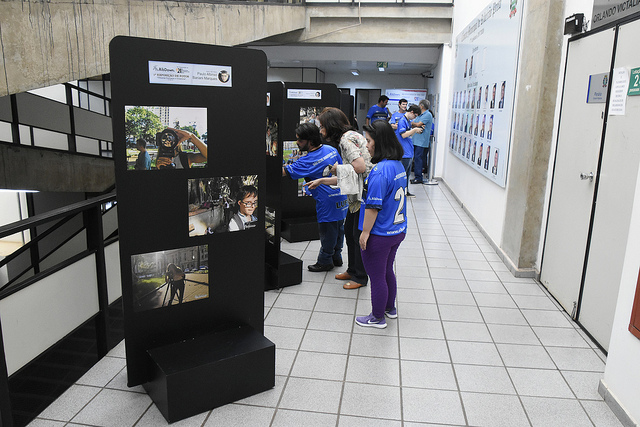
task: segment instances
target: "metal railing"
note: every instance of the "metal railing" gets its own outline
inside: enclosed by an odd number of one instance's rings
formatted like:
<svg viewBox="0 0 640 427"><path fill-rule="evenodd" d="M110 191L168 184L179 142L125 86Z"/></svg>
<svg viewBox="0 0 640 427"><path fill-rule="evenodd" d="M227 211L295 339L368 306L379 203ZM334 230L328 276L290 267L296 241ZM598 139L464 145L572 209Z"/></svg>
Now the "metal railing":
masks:
<svg viewBox="0 0 640 427"><path fill-rule="evenodd" d="M39 358L82 325L92 321L91 329L95 331L95 349L97 359L102 357L118 342L111 342L109 319L110 302L119 301L120 295L109 295L107 263L104 248L118 240L117 230L105 232L104 219L115 214L115 191L108 194L77 203L0 227L0 239L29 230L33 240L0 261L0 268L6 268L8 280L0 286L0 426L15 426L12 401L16 395L11 389L10 382ZM54 333L54 338L42 336L43 322L61 324ZM71 227L66 236L55 233L79 218L83 219L80 227ZM48 244L50 248L41 257L39 247L46 246L43 242L54 237L58 242ZM119 260L111 260L111 270L119 270ZM58 258L55 262L42 268L46 259L53 257ZM10 268L13 263L28 264L26 270L22 264L17 268ZM69 250L69 243L76 239L74 250ZM77 241L83 241L83 247L78 248ZM43 233L34 233L38 229L44 229ZM64 256L54 255L60 252L65 252ZM117 225L106 225L108 230Z"/></svg>

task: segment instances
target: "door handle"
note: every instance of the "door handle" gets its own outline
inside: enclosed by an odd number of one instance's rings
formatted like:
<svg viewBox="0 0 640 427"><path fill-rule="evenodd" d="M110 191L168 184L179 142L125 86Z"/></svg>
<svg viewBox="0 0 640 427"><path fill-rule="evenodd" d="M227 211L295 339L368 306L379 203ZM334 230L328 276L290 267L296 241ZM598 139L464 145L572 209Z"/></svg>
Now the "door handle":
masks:
<svg viewBox="0 0 640 427"><path fill-rule="evenodd" d="M588 173L590 174L580 173L580 179L583 180L587 180L587 179L591 182L593 182L594 175L593 172Z"/></svg>

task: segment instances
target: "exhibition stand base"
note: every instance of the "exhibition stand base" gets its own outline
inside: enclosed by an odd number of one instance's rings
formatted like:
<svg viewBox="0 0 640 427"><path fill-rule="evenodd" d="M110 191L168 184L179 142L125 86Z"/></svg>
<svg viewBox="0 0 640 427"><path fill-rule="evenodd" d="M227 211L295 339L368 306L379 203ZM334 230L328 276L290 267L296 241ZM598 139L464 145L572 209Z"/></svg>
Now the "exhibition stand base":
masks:
<svg viewBox="0 0 640 427"><path fill-rule="evenodd" d="M279 265L276 267L266 263L265 282L265 290L269 290L276 289L298 284L302 282L302 273L303 261L284 252L280 251L279 260Z"/></svg>
<svg viewBox="0 0 640 427"><path fill-rule="evenodd" d="M142 385L167 421L172 423L273 388L275 384L275 345L261 334L249 327L244 326L148 350L154 369L153 380Z"/></svg>
<svg viewBox="0 0 640 427"><path fill-rule="evenodd" d="M282 219L281 226L281 237L291 243L312 240L319 240L319 235L317 222L317 218L314 216L312 217L288 218Z"/></svg>

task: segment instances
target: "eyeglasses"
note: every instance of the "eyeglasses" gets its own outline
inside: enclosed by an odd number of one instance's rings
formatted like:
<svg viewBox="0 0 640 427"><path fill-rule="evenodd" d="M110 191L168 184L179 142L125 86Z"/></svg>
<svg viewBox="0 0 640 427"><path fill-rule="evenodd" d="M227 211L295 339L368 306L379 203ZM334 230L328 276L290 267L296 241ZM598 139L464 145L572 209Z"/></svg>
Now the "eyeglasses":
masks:
<svg viewBox="0 0 640 427"><path fill-rule="evenodd" d="M258 206L258 202L249 202L239 201L246 207L256 207Z"/></svg>

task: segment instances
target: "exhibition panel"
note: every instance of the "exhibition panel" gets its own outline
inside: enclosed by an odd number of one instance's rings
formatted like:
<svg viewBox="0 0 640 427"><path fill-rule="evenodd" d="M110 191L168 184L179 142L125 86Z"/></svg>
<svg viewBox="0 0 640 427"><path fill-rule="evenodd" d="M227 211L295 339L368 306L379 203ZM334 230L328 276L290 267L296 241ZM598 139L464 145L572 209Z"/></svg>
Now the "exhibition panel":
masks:
<svg viewBox="0 0 640 427"><path fill-rule="evenodd" d="M515 2L511 2L510 7L501 6L501 2L494 2L486 7L456 38L454 82L454 90L451 106L451 126L448 143L450 151L466 164L485 177L502 187L506 185L516 81L522 17L522 11L517 10Z"/></svg>
<svg viewBox="0 0 640 427"><path fill-rule="evenodd" d="M315 123L319 126L317 118L325 107L334 107L339 108L341 95L336 85L330 84L285 82L284 87L284 94L282 103L281 124L280 133L282 141L282 165L291 164L304 154L299 152L296 142L296 128L299 124L309 122ZM293 180L283 178L281 182L282 198L282 237L291 242L319 239L316 224L315 202L303 185L303 179Z"/></svg>
<svg viewBox="0 0 640 427"><path fill-rule="evenodd" d="M265 200L265 181L264 128L249 123L265 123L266 59L262 51L127 37L115 37L110 45L114 142L120 246L128 383L129 387L143 383L167 420L171 422L273 387L275 346L263 337L265 209L260 201ZM231 387L218 381L230 374L241 384L250 384L242 378L260 377L260 390L250 387ZM200 382L185 381L194 372L199 373ZM171 354L173 364L168 370L166 354ZM241 108L250 108L250 122Z"/></svg>
<svg viewBox="0 0 640 427"><path fill-rule="evenodd" d="M265 227L266 233L265 256L265 290L274 289L299 284L302 280L302 261L280 250L281 246L281 229L283 205L282 188L286 180L282 178L283 151L282 131L279 126L283 119L283 103L285 87L284 82L268 82L267 89L266 154L266 184Z"/></svg>

